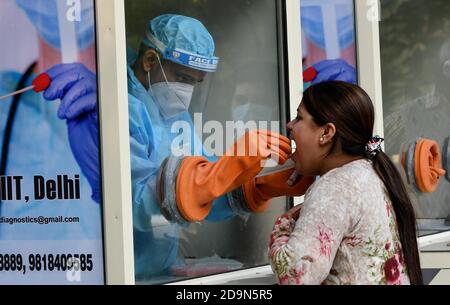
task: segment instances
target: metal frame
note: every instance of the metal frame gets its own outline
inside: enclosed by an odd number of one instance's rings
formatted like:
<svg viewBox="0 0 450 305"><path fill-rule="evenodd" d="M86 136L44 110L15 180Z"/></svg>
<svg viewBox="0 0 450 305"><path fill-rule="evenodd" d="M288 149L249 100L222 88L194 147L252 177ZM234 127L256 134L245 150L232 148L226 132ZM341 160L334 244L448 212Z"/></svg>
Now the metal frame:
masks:
<svg viewBox="0 0 450 305"><path fill-rule="evenodd" d="M369 13L376 9L376 15L379 13L379 1L355 1L356 30L357 48L357 57L359 84L369 95L374 103L375 111L375 122L374 133L380 135L384 135L382 91L381 70L380 42L379 39L379 17L377 16L372 16L369 19Z"/></svg>
<svg viewBox="0 0 450 305"><path fill-rule="evenodd" d="M127 73L125 29L125 13L123 0L96 0L97 42L97 49L100 107L100 127L102 155L103 198L104 236L106 283L110 285L121 284L134 284L134 266L131 183L129 133L128 116Z"/></svg>
<svg viewBox="0 0 450 305"><path fill-rule="evenodd" d="M301 25L300 0L286 0L286 20L287 42L288 65L289 85L289 103L291 120L296 118L297 108L302 99L303 93L303 79L301 71L303 70L302 57Z"/></svg>
<svg viewBox="0 0 450 305"><path fill-rule="evenodd" d="M286 12L287 50L288 57L289 93L289 110L290 120L295 119L297 112L297 108L301 101L303 96L303 76L301 72L303 70L302 55L301 23L301 11L300 0L286 0ZM294 206L304 203L304 196L293 198Z"/></svg>
<svg viewBox="0 0 450 305"><path fill-rule="evenodd" d="M286 28L286 20L285 16L286 8L286 1L282 0L276 0L276 4L277 31L278 58L279 74L279 93L280 121L280 130L283 135L287 136L287 124L290 119L290 110L287 103L289 91L285 85L287 82L288 76L287 65L288 61L287 54L285 51L285 48L287 44L287 40L285 28ZM287 210L291 208L294 202L293 198L286 197L286 208Z"/></svg>
<svg viewBox="0 0 450 305"><path fill-rule="evenodd" d="M236 283L243 284L248 284L257 280L261 285L261 277L266 285L271 285L276 284L276 279L273 274L271 267L268 265L259 267L232 272L208 276L196 279L188 280L181 282L170 283L166 285L218 285L231 284L236 285Z"/></svg>
<svg viewBox="0 0 450 305"><path fill-rule="evenodd" d="M423 248L423 247L443 242L449 242L450 240L450 231L445 231L447 232L443 232L425 236L421 237L418 238L418 244L419 248Z"/></svg>
<svg viewBox="0 0 450 305"><path fill-rule="evenodd" d="M286 135L286 128L289 112L286 102L288 98L288 89L285 85L287 81L288 75L286 69L288 60L286 55L285 48L286 44L285 25L286 21L284 15L285 17L285 1L281 0L276 0L276 9L277 27L278 63L279 69L278 73L279 77L279 104L281 117L280 118L280 129L282 134Z"/></svg>

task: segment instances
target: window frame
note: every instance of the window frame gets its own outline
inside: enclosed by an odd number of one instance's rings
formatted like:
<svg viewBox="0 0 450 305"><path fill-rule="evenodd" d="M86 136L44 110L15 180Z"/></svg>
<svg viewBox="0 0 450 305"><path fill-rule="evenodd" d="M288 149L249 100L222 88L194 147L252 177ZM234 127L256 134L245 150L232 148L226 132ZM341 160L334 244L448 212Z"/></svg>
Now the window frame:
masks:
<svg viewBox="0 0 450 305"><path fill-rule="evenodd" d="M97 65L98 71L101 148L103 203L104 245L104 253L106 281L106 285L135 284L133 240L131 179L128 110L126 46L125 37L125 12L123 0L96 0Z"/></svg>

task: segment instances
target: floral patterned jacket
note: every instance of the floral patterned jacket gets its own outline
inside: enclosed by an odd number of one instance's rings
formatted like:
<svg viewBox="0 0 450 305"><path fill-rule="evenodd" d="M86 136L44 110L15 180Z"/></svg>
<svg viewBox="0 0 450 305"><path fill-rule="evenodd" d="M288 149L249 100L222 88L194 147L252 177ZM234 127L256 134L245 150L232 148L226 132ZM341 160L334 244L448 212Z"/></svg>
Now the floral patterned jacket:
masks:
<svg viewBox="0 0 450 305"><path fill-rule="evenodd" d="M279 217L275 224L271 237L269 248L269 259L280 284L386 284L390 285L411 283L407 274L394 211L386 189L374 170L370 160L358 160L328 172L312 185L306 195L304 203L297 221L286 215Z"/></svg>

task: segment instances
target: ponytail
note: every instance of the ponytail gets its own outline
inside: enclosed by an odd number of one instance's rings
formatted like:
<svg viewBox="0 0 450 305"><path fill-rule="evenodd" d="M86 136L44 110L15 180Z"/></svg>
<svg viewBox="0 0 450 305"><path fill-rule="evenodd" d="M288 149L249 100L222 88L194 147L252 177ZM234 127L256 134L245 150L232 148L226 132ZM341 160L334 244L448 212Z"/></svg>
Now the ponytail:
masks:
<svg viewBox="0 0 450 305"><path fill-rule="evenodd" d="M385 153L379 151L379 154L372 159L374 168L379 177L383 182L389 194L396 215L398 228L408 274L412 285L423 285L423 280L422 275L417 241L416 222L416 218L413 207L406 188L400 175L397 169L393 163Z"/></svg>

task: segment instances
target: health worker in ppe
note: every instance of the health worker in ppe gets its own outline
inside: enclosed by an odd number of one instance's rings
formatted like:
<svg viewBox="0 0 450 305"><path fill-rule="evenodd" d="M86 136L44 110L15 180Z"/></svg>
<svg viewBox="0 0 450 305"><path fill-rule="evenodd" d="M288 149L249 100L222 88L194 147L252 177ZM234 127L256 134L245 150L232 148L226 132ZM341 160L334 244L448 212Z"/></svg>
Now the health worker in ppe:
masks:
<svg viewBox="0 0 450 305"><path fill-rule="evenodd" d="M204 220L219 221L238 215L246 215L250 212L261 212L267 209L270 198L287 195L303 195L312 179L299 180L292 185L280 184L280 174L265 177L263 181L266 190L257 195L265 200L258 201L252 195L258 191L255 177L263 168L262 162L272 158L283 164L291 152L290 140L278 134L266 131L249 131L220 158L211 157L205 158L202 146L194 131L194 126L188 111L195 86L203 80L207 73L215 72L219 61L214 55L215 47L213 39L202 23L192 18L176 15L162 15L150 21L138 54L129 56L128 76L130 141L131 151L135 264L136 279L143 280L162 275L170 275L170 267L180 263L178 259L179 234L181 226ZM60 118L77 119L81 122L71 129L77 134L76 130L90 130L96 127L96 117L91 121L87 119L97 106L92 94L95 90L92 76L81 65L63 65L47 70L52 79L52 85L44 95L49 99L62 98ZM90 171L98 161L95 152L99 148L85 149L86 136L79 139L71 138L72 147L81 147L73 152L85 172L92 173L90 181L95 182L100 174ZM185 123L193 133L181 149L184 153L178 156L172 146L173 142L183 131L173 132L172 127L178 123ZM292 174L293 169L282 173L285 183ZM243 146L246 153L237 156ZM97 133L90 131L85 135L93 135ZM256 182L244 188L245 183ZM274 188L269 187L274 180Z"/></svg>
<svg viewBox="0 0 450 305"><path fill-rule="evenodd" d="M1 175L23 175L22 188L22 200L2 201L0 205L0 216L22 218L31 217L78 217L79 223L70 224L52 223L45 225L33 223L0 226L0 237L1 241L34 240L101 240L101 213L99 205L91 198L91 189L72 153L67 132L66 124L57 117L59 103L49 103L40 94L31 91L8 98L0 103L0 130L2 150ZM38 35L39 53L37 59L24 71L16 71L12 70L0 72L0 96L28 86L38 74L53 65L60 62L65 57L61 37L66 34L59 29L59 25L66 20L66 14L59 6L59 0L15 0L18 8L13 10L14 14L24 14L23 18L28 18ZM93 1L83 0L80 5L82 22L76 24L70 38L73 42L71 56L90 67L95 63L95 38ZM67 175L73 179L76 175L80 176L81 189L80 200L34 200L34 176L38 175L50 179L56 179L58 175ZM17 52L28 52L29 41L23 41L17 36ZM9 25L3 24L1 31L7 31ZM30 195L30 201L25 202L23 196ZM33 243L29 243L30 247L34 247ZM98 248L101 252L101 242ZM5 244L3 250L7 251ZM2 49L9 46L1 46Z"/></svg>

